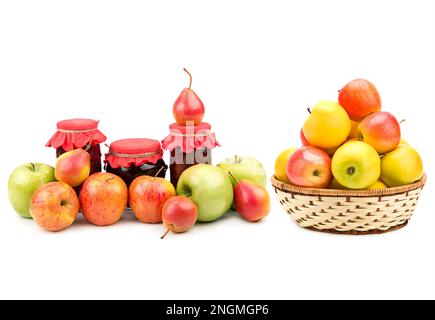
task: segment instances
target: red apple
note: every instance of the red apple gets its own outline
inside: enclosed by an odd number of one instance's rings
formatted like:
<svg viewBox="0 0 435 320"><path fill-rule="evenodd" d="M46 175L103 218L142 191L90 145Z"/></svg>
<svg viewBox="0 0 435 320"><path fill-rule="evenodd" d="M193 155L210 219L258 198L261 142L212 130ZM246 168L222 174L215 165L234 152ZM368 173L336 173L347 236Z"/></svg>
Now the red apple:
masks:
<svg viewBox="0 0 435 320"><path fill-rule="evenodd" d="M131 208L139 221L146 223L158 223L162 222L162 209L166 201L170 198L174 197L176 194L174 186L167 180L163 178L147 176L140 176L133 181L129 188L129 200Z"/></svg>
<svg viewBox="0 0 435 320"><path fill-rule="evenodd" d="M387 153L397 148L400 143L401 137L401 133L400 124L392 114L388 112L376 112L366 117L359 125L360 139L374 147L379 154Z"/></svg>
<svg viewBox="0 0 435 320"><path fill-rule="evenodd" d="M82 209L82 212L87 221L98 226L105 226L114 224L120 220L127 206L128 194L128 190L124 181L116 175L108 173L95 173L86 180L80 192L80 201Z"/></svg>
<svg viewBox="0 0 435 320"><path fill-rule="evenodd" d="M239 213L241 217L248 221L253 222L259 221L269 214L271 207L270 195L264 187L264 186L258 183L248 180L244 179L237 181L235 177L229 171L229 173L237 184L234 189L234 194L235 210Z"/></svg>
<svg viewBox="0 0 435 320"><path fill-rule="evenodd" d="M302 187L323 188L328 187L332 179L331 166L331 159L325 151L319 148L311 146L304 146L294 152L289 159L287 166L287 175L291 184Z"/></svg>
<svg viewBox="0 0 435 320"><path fill-rule="evenodd" d="M75 191L67 184L60 182L53 182L41 186L36 190L32 197L30 207L30 214L39 226L48 231L60 231L67 228L73 224L79 212L80 207L79 200Z"/></svg>
<svg viewBox="0 0 435 320"><path fill-rule="evenodd" d="M204 115L205 110L204 105L200 99L196 94L191 88L192 82L192 77L190 73L185 69L183 70L189 75L190 79L190 83L188 88L183 89L183 90L175 102L173 106L173 114L175 119L178 124L183 125L196 125L200 123Z"/></svg>
<svg viewBox="0 0 435 320"><path fill-rule="evenodd" d="M367 80L361 79L357 79L348 83L340 90L338 98L339 103L347 112L352 120L357 121L361 121L365 117L370 114L381 110L381 98L375 86Z"/></svg>
<svg viewBox="0 0 435 320"><path fill-rule="evenodd" d="M198 208L194 202L188 198L184 196L174 196L166 201L162 209L162 220L164 225L167 229L166 233L160 238L162 239L170 232L180 233L185 232L189 230L193 227L197 220L198 216Z"/></svg>

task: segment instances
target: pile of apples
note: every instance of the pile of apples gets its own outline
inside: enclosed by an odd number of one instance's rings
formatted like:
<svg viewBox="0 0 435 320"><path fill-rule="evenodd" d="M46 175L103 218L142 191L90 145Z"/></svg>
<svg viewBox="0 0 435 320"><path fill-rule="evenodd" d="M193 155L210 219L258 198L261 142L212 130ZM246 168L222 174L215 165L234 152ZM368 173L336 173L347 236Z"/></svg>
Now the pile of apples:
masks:
<svg viewBox="0 0 435 320"><path fill-rule="evenodd" d="M290 148L283 151L275 161L275 177L279 180L296 186L314 188L349 189L381 189L406 185L420 180L424 174L422 161L417 151L408 144L401 136L400 122L390 113L382 110L381 99L378 91L374 85L365 79L357 79L348 83L339 91L338 102L328 101L321 101L309 110L309 115L300 132L300 138L303 146L299 148Z"/></svg>
<svg viewBox="0 0 435 320"><path fill-rule="evenodd" d="M166 228L163 238L170 232L186 232L197 222L210 222L219 219L233 207L245 220L252 222L258 221L267 216L270 210L270 197L266 189L266 173L261 163L252 157L231 157L214 166L209 164L200 164L189 167L180 177L177 186L172 185L170 181L159 177L144 176L137 177L128 188L124 181L114 174L102 172L90 175L90 156L86 149L76 149L63 154L57 159L55 167L39 163L29 163L15 169L9 179L9 199L15 210L25 218L32 218L44 229L50 231L60 231L72 226L80 211L88 222L98 226L112 225L120 220L129 204L138 221L146 223L163 223ZM174 104L173 113L177 123L184 125L188 123L200 123L204 114L204 107L199 98L191 88L192 76L185 70L190 76L189 88L184 89Z"/></svg>

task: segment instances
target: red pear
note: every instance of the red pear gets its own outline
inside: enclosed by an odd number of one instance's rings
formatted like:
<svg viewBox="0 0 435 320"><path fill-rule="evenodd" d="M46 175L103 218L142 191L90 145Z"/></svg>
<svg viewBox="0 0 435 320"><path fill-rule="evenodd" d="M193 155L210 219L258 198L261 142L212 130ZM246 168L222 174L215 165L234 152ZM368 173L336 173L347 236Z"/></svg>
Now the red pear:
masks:
<svg viewBox="0 0 435 320"><path fill-rule="evenodd" d="M265 188L261 185L257 183L244 179L237 181L232 175L230 171L229 173L237 183L236 187L234 189L234 198L236 211L247 221L254 222L258 221L262 219L269 214L271 207L270 195Z"/></svg>
<svg viewBox="0 0 435 320"><path fill-rule="evenodd" d="M190 73L185 69L183 70L189 75L190 79L189 87L184 89L183 90L175 102L173 106L173 114L175 119L178 124L183 125L193 124L196 125L202 121L205 111L203 103L197 95L191 88L192 82L192 77Z"/></svg>
<svg viewBox="0 0 435 320"><path fill-rule="evenodd" d="M77 149L70 151L63 154L57 159L56 163L55 172L55 176L57 180L65 183L73 187L80 186L89 177L90 173L90 156L88 152L82 149Z"/></svg>
<svg viewBox="0 0 435 320"><path fill-rule="evenodd" d="M163 239L169 232L173 232L178 233L185 232L191 229L196 222L198 217L198 209L195 203L190 199L184 196L176 196L167 200L164 205L162 211L162 220L164 225L167 229L166 233L160 238Z"/></svg>

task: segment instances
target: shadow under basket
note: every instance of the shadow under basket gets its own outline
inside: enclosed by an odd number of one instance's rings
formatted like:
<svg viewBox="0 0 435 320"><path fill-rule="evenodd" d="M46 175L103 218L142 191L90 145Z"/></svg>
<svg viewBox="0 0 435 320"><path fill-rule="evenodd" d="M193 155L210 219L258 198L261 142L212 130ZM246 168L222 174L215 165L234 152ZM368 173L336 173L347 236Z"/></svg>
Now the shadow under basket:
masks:
<svg viewBox="0 0 435 320"><path fill-rule="evenodd" d="M364 190L349 190L319 189L298 187L278 181L275 177L272 177L272 184L279 201L285 211L295 219L299 226L316 231L355 235L383 233L399 229L406 226L414 211L427 178L425 174L422 179L412 184L395 188Z"/></svg>

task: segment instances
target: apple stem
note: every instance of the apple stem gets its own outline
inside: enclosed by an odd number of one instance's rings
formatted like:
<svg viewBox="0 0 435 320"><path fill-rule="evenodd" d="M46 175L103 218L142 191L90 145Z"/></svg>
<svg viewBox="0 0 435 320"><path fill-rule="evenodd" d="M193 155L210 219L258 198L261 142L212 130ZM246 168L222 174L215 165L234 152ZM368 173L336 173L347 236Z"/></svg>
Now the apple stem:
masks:
<svg viewBox="0 0 435 320"><path fill-rule="evenodd" d="M154 177L154 181L155 180L164 168L164 166L160 167L160 168L157 172Z"/></svg>
<svg viewBox="0 0 435 320"><path fill-rule="evenodd" d="M401 124L407 121L405 120L407 119L402 119L399 123Z"/></svg>
<svg viewBox="0 0 435 320"><path fill-rule="evenodd" d="M311 115L311 109L309 108L307 108L307 110Z"/></svg>
<svg viewBox="0 0 435 320"><path fill-rule="evenodd" d="M34 163L31 163L32 167L32 170L35 171L36 171L36 167Z"/></svg>
<svg viewBox="0 0 435 320"><path fill-rule="evenodd" d="M164 239L171 231L172 230L168 228L164 234L162 235L160 239Z"/></svg>
<svg viewBox="0 0 435 320"><path fill-rule="evenodd" d="M189 86L188 88L191 89L192 81L192 76L190 72L185 68L182 69L188 74L190 79Z"/></svg>
<svg viewBox="0 0 435 320"><path fill-rule="evenodd" d="M239 183L237 179L236 179L233 175L229 170L228 174L233 178L237 185Z"/></svg>

